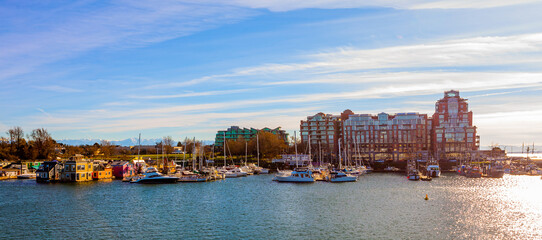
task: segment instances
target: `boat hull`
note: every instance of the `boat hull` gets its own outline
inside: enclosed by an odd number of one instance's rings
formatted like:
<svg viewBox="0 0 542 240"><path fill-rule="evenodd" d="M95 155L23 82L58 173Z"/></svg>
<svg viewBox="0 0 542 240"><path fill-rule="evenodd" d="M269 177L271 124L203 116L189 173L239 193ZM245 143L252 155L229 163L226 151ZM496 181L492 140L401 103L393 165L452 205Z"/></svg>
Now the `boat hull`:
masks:
<svg viewBox="0 0 542 240"><path fill-rule="evenodd" d="M356 182L358 179L355 177L341 177L339 178L332 178L331 177L330 182L334 183L347 182Z"/></svg>
<svg viewBox="0 0 542 240"><path fill-rule="evenodd" d="M280 182L300 183L311 183L315 182L315 179L313 178L302 178L286 177L276 176L274 180Z"/></svg>
<svg viewBox="0 0 542 240"><path fill-rule="evenodd" d="M155 184L172 183L176 183L178 180L178 178L170 177L165 177L163 178L144 178L133 181L131 183L150 184Z"/></svg>
<svg viewBox="0 0 542 240"><path fill-rule="evenodd" d="M416 181L420 180L420 177L417 175L409 175L407 178L409 179L407 180Z"/></svg>

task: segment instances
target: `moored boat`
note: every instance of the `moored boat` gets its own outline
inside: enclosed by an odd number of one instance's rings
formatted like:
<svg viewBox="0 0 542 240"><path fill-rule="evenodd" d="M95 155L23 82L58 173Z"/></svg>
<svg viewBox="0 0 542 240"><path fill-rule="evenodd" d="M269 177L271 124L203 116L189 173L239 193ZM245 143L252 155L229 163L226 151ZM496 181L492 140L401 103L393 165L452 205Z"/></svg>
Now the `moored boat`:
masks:
<svg viewBox="0 0 542 240"><path fill-rule="evenodd" d="M494 178L503 178L503 177L505 173L503 166L499 165L495 166L490 166L488 172L487 177Z"/></svg>
<svg viewBox="0 0 542 240"><path fill-rule="evenodd" d="M307 168L296 168L295 170L290 173L281 173L277 174L273 180L280 182L305 183L312 183L316 181L312 175L312 171Z"/></svg>
<svg viewBox="0 0 542 240"><path fill-rule="evenodd" d="M329 176L328 179L329 182L337 183L338 182L354 182L358 180L358 178L359 177L348 174L347 174L341 171L332 171Z"/></svg>
<svg viewBox="0 0 542 240"><path fill-rule="evenodd" d="M165 176L159 173L156 168L152 167L149 167L146 171L146 172L142 174L144 176L138 177L133 177L131 182L130 183L152 184L167 183L176 183L179 179L176 177Z"/></svg>
<svg viewBox="0 0 542 240"><path fill-rule="evenodd" d="M419 172L415 169L413 170L411 170L408 174L407 179L412 181L416 181L420 180L420 176Z"/></svg>
<svg viewBox="0 0 542 240"><path fill-rule="evenodd" d="M17 176L17 179L35 179L36 177L36 173L24 173L26 174L21 174Z"/></svg>
<svg viewBox="0 0 542 240"><path fill-rule="evenodd" d="M441 172L440 170L440 166L438 165L428 165L427 168L427 175L431 177L440 177Z"/></svg>
<svg viewBox="0 0 542 240"><path fill-rule="evenodd" d="M467 171L465 175L468 178L481 178L482 176L482 172L479 167L475 166L474 166Z"/></svg>

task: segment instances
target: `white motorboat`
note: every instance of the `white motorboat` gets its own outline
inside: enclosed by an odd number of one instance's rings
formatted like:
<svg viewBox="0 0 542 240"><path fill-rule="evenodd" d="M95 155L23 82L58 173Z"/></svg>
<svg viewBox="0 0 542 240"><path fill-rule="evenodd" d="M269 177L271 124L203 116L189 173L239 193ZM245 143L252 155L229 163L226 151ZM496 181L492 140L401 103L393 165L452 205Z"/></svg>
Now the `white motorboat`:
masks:
<svg viewBox="0 0 542 240"><path fill-rule="evenodd" d="M441 172L440 169L439 165L428 165L427 168L427 175L434 178L435 177L440 177Z"/></svg>
<svg viewBox="0 0 542 240"><path fill-rule="evenodd" d="M243 177L248 175L249 174L243 171L239 168L236 167L236 168L231 169L224 173L226 178L230 178Z"/></svg>
<svg viewBox="0 0 542 240"><path fill-rule="evenodd" d="M312 172L307 168L298 168L293 171L289 173L287 172L280 172L275 176L274 181L282 182L303 183L312 183L316 181L312 175Z"/></svg>
<svg viewBox="0 0 542 240"><path fill-rule="evenodd" d="M358 180L358 177L350 174L347 174L341 171L334 171L332 172L331 172L328 178L328 181L331 182L354 182Z"/></svg>
<svg viewBox="0 0 542 240"><path fill-rule="evenodd" d="M150 167L144 172L142 177L133 177L130 183L154 184L161 183L176 183L179 179L176 177L165 176L159 173L156 168L152 167Z"/></svg>
<svg viewBox="0 0 542 240"><path fill-rule="evenodd" d="M408 174L407 178L409 179L407 180L415 181L419 181L420 179L420 175L418 171L416 170L411 170Z"/></svg>

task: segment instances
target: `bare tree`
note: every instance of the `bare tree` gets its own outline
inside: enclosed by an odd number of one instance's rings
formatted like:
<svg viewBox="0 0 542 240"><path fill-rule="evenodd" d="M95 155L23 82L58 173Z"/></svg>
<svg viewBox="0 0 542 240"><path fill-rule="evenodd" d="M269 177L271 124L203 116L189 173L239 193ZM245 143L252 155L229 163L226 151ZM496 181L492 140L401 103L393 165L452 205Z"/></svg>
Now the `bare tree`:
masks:
<svg viewBox="0 0 542 240"><path fill-rule="evenodd" d="M165 136L167 137L163 137L162 144L163 142L164 152L166 155L166 156L172 153L174 148L173 147L174 141L171 136Z"/></svg>
<svg viewBox="0 0 542 240"><path fill-rule="evenodd" d="M40 159L49 159L53 157L55 153L55 148L56 142L52 138L46 129L42 128L38 128L33 130L30 136L31 142L32 151L35 158Z"/></svg>
<svg viewBox="0 0 542 240"><path fill-rule="evenodd" d="M106 140L101 140L100 145L100 151L104 154L104 158L108 158L112 156L114 152L114 147L110 141Z"/></svg>
<svg viewBox="0 0 542 240"><path fill-rule="evenodd" d="M24 154L25 155L24 151L24 147L26 144L26 142L24 138L24 133L21 127L17 126L13 127L6 132L9 136L10 146L11 146L10 150L11 154L12 155L19 159L23 158Z"/></svg>

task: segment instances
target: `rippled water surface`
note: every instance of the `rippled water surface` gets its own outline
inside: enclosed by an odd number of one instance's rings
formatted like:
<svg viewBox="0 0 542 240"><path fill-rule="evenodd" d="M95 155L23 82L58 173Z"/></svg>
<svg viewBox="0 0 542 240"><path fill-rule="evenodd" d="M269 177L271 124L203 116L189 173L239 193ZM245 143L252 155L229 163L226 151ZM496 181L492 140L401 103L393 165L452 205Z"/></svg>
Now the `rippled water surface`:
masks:
<svg viewBox="0 0 542 240"><path fill-rule="evenodd" d="M403 175L374 173L361 177L357 183L332 184L323 182L311 184L288 184L272 182L272 175L253 176L208 183L186 183L162 185L139 185L116 181L75 184L37 184L32 180L20 180L0 181L0 226L2 239L65 239L69 238L88 239L124 238L141 239L327 239L335 238L360 239L542 239L542 179L534 176L506 176L502 179L469 179L453 174L446 174L430 182L410 182ZM423 200L428 193L429 201Z"/></svg>

